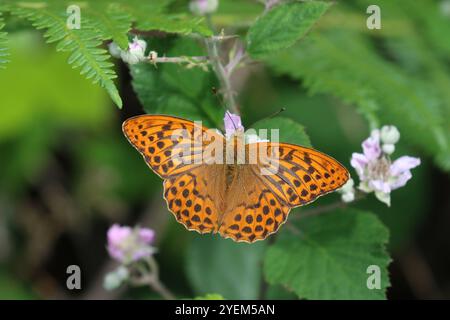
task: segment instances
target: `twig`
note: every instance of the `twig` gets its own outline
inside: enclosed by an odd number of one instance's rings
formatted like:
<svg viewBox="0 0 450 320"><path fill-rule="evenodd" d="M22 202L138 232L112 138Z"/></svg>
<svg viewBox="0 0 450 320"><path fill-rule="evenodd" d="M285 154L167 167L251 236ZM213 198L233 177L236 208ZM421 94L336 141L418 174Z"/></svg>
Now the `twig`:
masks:
<svg viewBox="0 0 450 320"><path fill-rule="evenodd" d="M297 216L290 218L291 221L300 220L304 218L329 212L335 209L339 208L343 208L347 206L349 204L342 201L338 201L333 203L304 211L304 212ZM362 193L357 193L353 202L355 202L365 198L366 194Z"/></svg>
<svg viewBox="0 0 450 320"><path fill-rule="evenodd" d="M159 57L152 59L149 58L149 62L154 63L185 63L200 62L204 62L208 61L209 58L205 56L192 56L188 57Z"/></svg>
<svg viewBox="0 0 450 320"><path fill-rule="evenodd" d="M444 294L440 291L438 284L430 267L423 255L416 246L412 246L406 253L397 259L407 281L416 297L420 299L443 299L445 298Z"/></svg>

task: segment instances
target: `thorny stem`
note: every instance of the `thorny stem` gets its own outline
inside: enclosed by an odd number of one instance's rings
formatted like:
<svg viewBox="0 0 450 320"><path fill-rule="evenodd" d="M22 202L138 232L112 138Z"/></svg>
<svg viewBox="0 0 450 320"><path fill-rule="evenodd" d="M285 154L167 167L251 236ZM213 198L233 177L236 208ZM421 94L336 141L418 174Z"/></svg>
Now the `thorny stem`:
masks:
<svg viewBox="0 0 450 320"><path fill-rule="evenodd" d="M145 261L147 265L147 268L143 268L138 266L139 276L136 278L132 278L131 282L136 285L147 285L155 291L160 295L166 300L175 300L176 298L174 294L169 290L165 286L159 279L159 269L157 264L153 257L148 257Z"/></svg>

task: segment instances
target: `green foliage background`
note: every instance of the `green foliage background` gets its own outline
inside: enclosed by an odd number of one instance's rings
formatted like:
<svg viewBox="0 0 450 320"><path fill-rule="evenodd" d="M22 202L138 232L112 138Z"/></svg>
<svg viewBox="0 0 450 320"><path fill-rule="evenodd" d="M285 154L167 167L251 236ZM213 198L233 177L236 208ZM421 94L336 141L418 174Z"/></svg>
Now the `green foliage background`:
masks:
<svg viewBox="0 0 450 320"><path fill-rule="evenodd" d="M236 77L239 105L246 128L281 128L281 141L314 147L332 155L348 168L351 152L360 152L360 144L373 128L386 124L396 125L403 134L396 155L420 156L422 163L407 186L393 193L392 208L387 208L371 196L355 204L320 215L302 218L302 213L339 201L339 194L331 194L309 206L291 211L292 225L300 234L283 225L277 236L255 244L239 244L213 236L190 233L174 221L161 201L161 181L154 176L121 134L121 121L134 114L161 113L202 121L206 126L222 128L223 109L220 100L211 90L219 84L213 72L181 65L139 63L128 68L110 57L104 43L114 40L123 50L134 35L146 38L150 50L156 50L160 56L200 56L208 54L199 38L212 36L206 20L189 14L187 1L85 1L81 4L83 28L74 31L66 27L66 9L70 1L35 1L19 2L7 0L0 7L0 298L44 298L65 296L64 267L77 262L86 272L86 286L76 297L110 297L97 286L110 265L104 249L106 227L115 222L126 224L140 223L157 231L162 280L180 297L240 299L272 298L277 299L383 299L390 284L388 267L391 259L411 245L418 227L434 207L444 212L445 204L436 203L436 174L446 181L450 167L450 41L450 18L443 13L438 1L372 1L310 2L288 1L263 14L264 6L256 1L222 0L211 22L230 35L238 35L253 61L238 71ZM382 30L369 30L366 26L368 4L378 4L382 9ZM366 268L374 263L382 268L382 290L368 290ZM146 289L130 289L113 295L126 298L158 298ZM287 110L279 116L266 118L282 107Z"/></svg>

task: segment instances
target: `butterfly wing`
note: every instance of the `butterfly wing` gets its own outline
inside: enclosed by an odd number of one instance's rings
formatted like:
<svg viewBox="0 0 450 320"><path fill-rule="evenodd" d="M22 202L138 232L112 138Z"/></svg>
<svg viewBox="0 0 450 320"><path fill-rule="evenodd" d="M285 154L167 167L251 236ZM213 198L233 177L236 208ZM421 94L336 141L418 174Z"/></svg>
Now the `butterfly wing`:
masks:
<svg viewBox="0 0 450 320"><path fill-rule="evenodd" d="M128 119L123 123L122 127L124 134L132 145L141 153L145 161L154 172L164 179L190 170L201 165L201 162L196 162L196 157L201 155L205 147L210 143L217 141L223 142L223 136L191 121L171 116L161 115L142 115Z"/></svg>
<svg viewBox="0 0 450 320"><path fill-rule="evenodd" d="M247 151L253 147L258 149L265 148L262 153L258 150L257 154L271 154L271 161L252 165L245 165L238 169L237 177L231 186L228 194L239 195L235 200L229 198L225 200L227 208L220 224L219 232L222 236L238 241L251 242L264 239L271 234L276 232L287 219L290 209L311 202L320 196L340 188L349 178L349 173L340 163L331 157L316 150L291 144L259 143L246 145Z"/></svg>
<svg viewBox="0 0 450 320"><path fill-rule="evenodd" d="M164 197L170 210L174 215L178 222L182 223L187 229L205 233L217 230L218 205L223 204L223 193L224 173L223 165L196 163L194 157L201 154L208 144L217 141L223 144L223 136L187 120L170 116L160 115L144 115L131 118L125 121L123 125L123 132L131 144L141 153L145 161L154 172L164 179Z"/></svg>

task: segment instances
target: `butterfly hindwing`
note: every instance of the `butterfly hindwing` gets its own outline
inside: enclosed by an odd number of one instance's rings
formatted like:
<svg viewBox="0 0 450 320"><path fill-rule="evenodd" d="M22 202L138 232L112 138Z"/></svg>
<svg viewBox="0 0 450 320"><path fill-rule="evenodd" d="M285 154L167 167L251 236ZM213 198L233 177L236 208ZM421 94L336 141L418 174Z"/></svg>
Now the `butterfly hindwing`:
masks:
<svg viewBox="0 0 450 320"><path fill-rule="evenodd" d="M255 166L250 165L246 165L237 169L236 178L229 188L229 194L234 196L227 198L226 205L226 209L220 224L219 232L223 237L232 239L239 242L253 242L258 240L262 240L278 230L281 225L286 221L290 210L289 206L281 199L276 196L265 184L261 177L254 172Z"/></svg>
<svg viewBox="0 0 450 320"><path fill-rule="evenodd" d="M220 166L210 165L196 167L190 171L164 181L164 197L167 202L169 210L173 213L178 222L182 223L188 230L194 230L202 233L216 232L219 213L218 206L221 202L222 195L215 191L221 191L215 187L211 190L214 184L220 184L217 178L221 169ZM211 177L216 177L216 179L211 179Z"/></svg>

